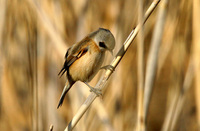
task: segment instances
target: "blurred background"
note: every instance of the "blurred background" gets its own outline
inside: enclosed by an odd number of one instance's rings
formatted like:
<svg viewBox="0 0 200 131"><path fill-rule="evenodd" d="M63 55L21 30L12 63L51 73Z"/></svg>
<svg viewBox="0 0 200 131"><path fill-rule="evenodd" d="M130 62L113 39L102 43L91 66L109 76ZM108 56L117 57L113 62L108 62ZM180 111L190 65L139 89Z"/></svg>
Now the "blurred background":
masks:
<svg viewBox="0 0 200 131"><path fill-rule="evenodd" d="M109 29L114 35L116 39L116 45L113 56L108 53L104 65L109 64L112 60L133 28L138 24L138 0L35 0L0 0L0 131L45 131L49 130L50 125L54 125L54 131L59 131L64 130L78 110L89 94L89 88L79 81L69 91L61 108L56 109L61 93L65 83L66 77L59 78L58 73L62 67L64 62L64 56L68 48L74 43L80 40L89 33L96 30L100 27ZM199 36L200 32L199 27L199 0L183 0L179 1L169 0L160 48L158 58L158 63L155 82L147 120L147 129L150 131L158 131L163 129L164 124L167 120L167 116L175 99L179 96L183 96L184 100L181 108L175 107L179 110L179 114L172 130L181 131L195 131L199 130L199 100L198 93L200 86L198 81L199 69L189 73L188 78L185 79L192 58L195 56L193 62L198 62L200 47ZM102 98L97 98L76 126L74 131L131 131L136 128L137 120L137 96L138 80L137 76L138 64L137 37L126 53L124 57L108 81L107 86ZM144 26L144 47L145 69L154 29L156 23L159 4ZM105 71L101 70L89 84L94 86ZM144 0L143 8L145 12L153 0ZM190 80L186 86L186 90L184 90L186 79ZM175 115L171 115L173 120Z"/></svg>

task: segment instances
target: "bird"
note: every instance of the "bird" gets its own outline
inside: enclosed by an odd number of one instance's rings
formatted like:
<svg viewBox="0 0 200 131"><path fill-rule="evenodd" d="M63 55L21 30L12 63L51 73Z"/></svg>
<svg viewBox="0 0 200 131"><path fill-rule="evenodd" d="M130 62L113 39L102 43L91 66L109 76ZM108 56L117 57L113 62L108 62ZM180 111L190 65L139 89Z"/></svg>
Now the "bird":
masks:
<svg viewBox="0 0 200 131"><path fill-rule="evenodd" d="M101 95L101 91L95 88L92 87L87 83L90 82L100 69L105 57L105 52L108 51L112 53L110 54L113 54L113 50L115 46L115 39L113 35L110 31L110 30L103 28L99 28L99 29L89 34L79 42L78 42L74 44L69 48L68 49L65 55L65 60L64 64L62 68L58 74L61 77L65 72L67 78L64 89L63 90L58 104L57 109L62 105L66 94L68 92L75 82L79 81L83 82L89 87L91 91L97 94L98 96Z"/></svg>

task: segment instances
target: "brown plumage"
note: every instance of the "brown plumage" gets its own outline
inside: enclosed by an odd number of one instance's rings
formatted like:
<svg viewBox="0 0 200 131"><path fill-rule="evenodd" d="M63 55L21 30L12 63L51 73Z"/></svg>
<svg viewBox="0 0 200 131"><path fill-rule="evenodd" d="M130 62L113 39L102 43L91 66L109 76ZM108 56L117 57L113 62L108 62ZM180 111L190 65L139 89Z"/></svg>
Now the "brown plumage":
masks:
<svg viewBox="0 0 200 131"><path fill-rule="evenodd" d="M96 74L100 68L103 62L105 55L105 51L107 50L112 52L115 46L115 41L114 37L110 31L106 29L100 28L96 31L91 33L87 36L81 41L73 45L68 49L66 54L65 57L65 62L63 66L63 67L59 73L62 76L66 71L67 81L64 88L57 108L58 108L62 105L65 95L76 81L89 82ZM96 93L97 93L91 86L90 89Z"/></svg>

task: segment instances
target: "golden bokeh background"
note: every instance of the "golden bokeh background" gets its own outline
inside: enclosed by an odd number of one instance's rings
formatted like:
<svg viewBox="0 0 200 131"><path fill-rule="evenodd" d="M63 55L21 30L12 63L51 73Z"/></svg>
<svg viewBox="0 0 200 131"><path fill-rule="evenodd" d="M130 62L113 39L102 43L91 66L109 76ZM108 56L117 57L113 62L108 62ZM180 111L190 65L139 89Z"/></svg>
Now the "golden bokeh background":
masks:
<svg viewBox="0 0 200 131"><path fill-rule="evenodd" d="M54 131L59 131L64 130L78 110L89 94L89 88L79 81L69 91L61 108L56 109L60 95L65 83L66 77L59 78L57 74L62 67L66 50L74 43L81 40L84 36L100 27L109 29L114 35L116 39L116 46L112 57L108 52L104 65L109 64L124 42L133 28L138 24L138 0L35 0L1 0L0 3L0 131L28 131L32 130L45 131L49 130L50 125L54 126ZM200 12L196 12L200 6L198 0L180 0L182 1L169 0L167 8L166 16L161 43L159 51L156 77L148 114L147 125L148 131L157 131L161 130L174 99L182 93L188 66L194 56L193 63L198 62L200 48L199 33L200 35L199 20ZM137 92L138 82L137 73L138 69L137 64L138 59L137 42L137 38L135 39L120 63L110 78L102 98L97 98L78 123L74 130L79 131L131 131L136 128L137 120ZM198 94L200 69L196 67L194 72L190 77L191 81L184 95L184 102L177 120L174 127L175 131L197 131L200 127L200 107ZM147 65L148 54L150 49L152 37L157 18L159 4L146 23L144 27L144 36L145 46L144 50L145 62L145 70ZM100 77L104 72L102 69L90 83L93 87L97 83ZM153 0L144 0L144 13Z"/></svg>

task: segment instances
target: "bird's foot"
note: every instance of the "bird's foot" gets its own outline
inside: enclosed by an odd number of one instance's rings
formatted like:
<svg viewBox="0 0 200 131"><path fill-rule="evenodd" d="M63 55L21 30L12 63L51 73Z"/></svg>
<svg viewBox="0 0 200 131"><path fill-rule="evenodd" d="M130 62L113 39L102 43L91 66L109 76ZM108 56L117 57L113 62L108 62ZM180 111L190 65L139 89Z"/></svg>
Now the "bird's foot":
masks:
<svg viewBox="0 0 200 131"><path fill-rule="evenodd" d="M86 85L90 88L90 92L94 92L97 96L102 96L102 93L101 89L94 88L87 83L85 82Z"/></svg>
<svg viewBox="0 0 200 131"><path fill-rule="evenodd" d="M90 90L90 92L94 92L97 96L102 96L102 94L101 89L99 89L91 87Z"/></svg>

